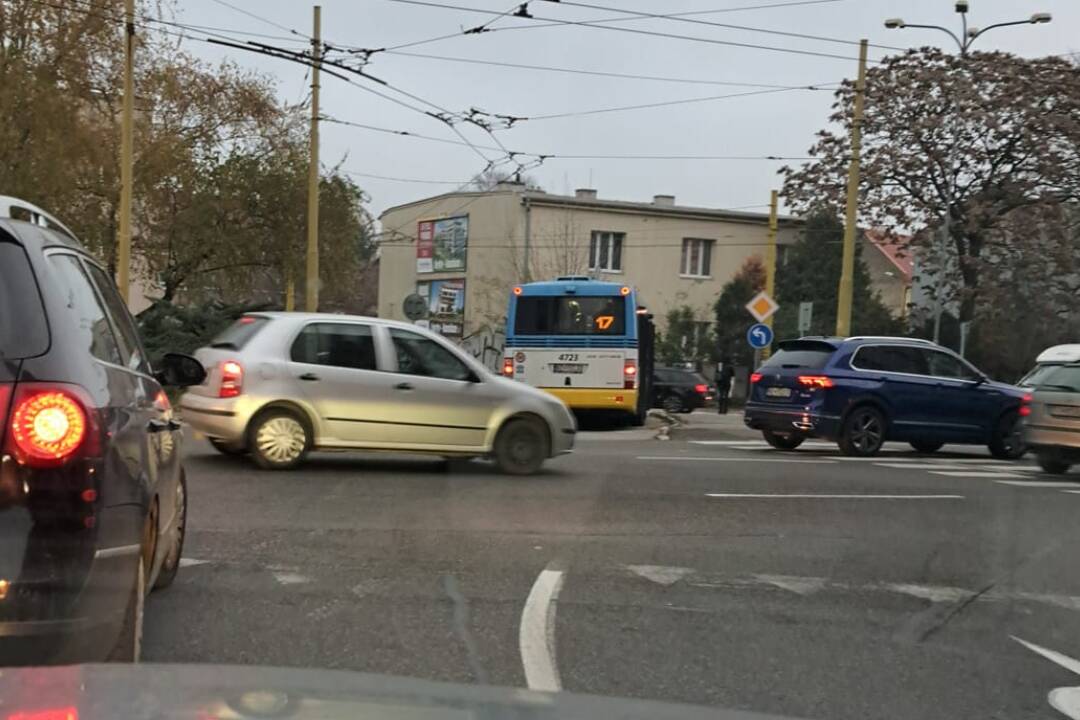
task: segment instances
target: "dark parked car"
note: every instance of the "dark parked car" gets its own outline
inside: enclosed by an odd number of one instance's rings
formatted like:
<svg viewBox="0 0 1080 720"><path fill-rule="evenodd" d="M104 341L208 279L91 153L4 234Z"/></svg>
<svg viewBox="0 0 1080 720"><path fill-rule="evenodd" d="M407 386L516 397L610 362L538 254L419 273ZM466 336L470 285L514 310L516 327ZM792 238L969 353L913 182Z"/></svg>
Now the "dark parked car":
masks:
<svg viewBox="0 0 1080 720"><path fill-rule="evenodd" d="M700 374L686 369L665 367L657 367L654 371L653 407L659 407L671 413L688 413L697 408L703 407L706 401L712 398L708 383Z"/></svg>
<svg viewBox="0 0 1080 720"><path fill-rule="evenodd" d="M1018 422L1026 395L1020 388L992 381L953 352L928 341L883 337L855 337L847 338L805 338L779 343L777 350L751 377L751 393L743 418L749 427L761 430L767 442L778 449L795 449L807 436L835 440L846 455L875 455L886 440L909 442L918 452L934 452L946 443L986 444L995 457L1012 460L1024 454Z"/></svg>
<svg viewBox="0 0 1080 720"><path fill-rule="evenodd" d="M0 198L0 664L34 664L110 659L138 659L144 597L148 588L168 585L176 575L183 543L187 502L180 448L182 437L161 384L185 385L200 382L206 376L198 362L187 356L168 356L156 375L151 371L131 317L110 278L63 225L40 210L12 198Z"/></svg>

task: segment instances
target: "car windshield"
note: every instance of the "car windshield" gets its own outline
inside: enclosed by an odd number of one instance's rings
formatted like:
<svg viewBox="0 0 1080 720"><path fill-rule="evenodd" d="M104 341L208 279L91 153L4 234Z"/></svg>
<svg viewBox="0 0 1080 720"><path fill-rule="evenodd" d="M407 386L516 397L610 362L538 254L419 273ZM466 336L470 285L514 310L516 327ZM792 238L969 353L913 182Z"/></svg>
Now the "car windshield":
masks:
<svg viewBox="0 0 1080 720"><path fill-rule="evenodd" d="M0 0L0 671L1 720L325 720L793 719L812 720L1080 720L1080 0ZM127 686L110 712L93 696ZM451 695L450 707L426 702L428 692Z"/></svg>

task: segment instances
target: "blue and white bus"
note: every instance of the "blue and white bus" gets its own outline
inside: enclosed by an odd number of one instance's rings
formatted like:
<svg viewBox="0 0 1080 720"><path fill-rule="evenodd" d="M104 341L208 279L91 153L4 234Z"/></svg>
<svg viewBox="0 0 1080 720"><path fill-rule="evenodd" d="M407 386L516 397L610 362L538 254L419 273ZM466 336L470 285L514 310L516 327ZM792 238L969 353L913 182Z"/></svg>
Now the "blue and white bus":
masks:
<svg viewBox="0 0 1080 720"><path fill-rule="evenodd" d="M558 397L573 410L603 410L624 413L637 424L643 423L651 400L653 360L653 328L651 316L638 302L636 292L628 286L598 281L585 277L569 276L546 282L529 283L514 287L510 296L502 373L506 376L540 388Z"/></svg>

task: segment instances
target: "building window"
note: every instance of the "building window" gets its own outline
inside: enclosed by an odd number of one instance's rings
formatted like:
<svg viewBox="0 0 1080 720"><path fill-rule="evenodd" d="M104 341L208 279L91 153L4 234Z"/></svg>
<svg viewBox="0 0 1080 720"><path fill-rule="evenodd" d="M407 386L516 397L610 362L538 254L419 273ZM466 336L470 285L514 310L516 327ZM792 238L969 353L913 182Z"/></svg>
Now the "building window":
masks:
<svg viewBox="0 0 1080 720"><path fill-rule="evenodd" d="M709 277L711 269L711 259L713 240L687 238L683 240L680 270L680 275L696 277Z"/></svg>
<svg viewBox="0 0 1080 720"><path fill-rule="evenodd" d="M625 235L620 233L593 231L591 236L589 258L589 269L595 271L622 272L622 248Z"/></svg>

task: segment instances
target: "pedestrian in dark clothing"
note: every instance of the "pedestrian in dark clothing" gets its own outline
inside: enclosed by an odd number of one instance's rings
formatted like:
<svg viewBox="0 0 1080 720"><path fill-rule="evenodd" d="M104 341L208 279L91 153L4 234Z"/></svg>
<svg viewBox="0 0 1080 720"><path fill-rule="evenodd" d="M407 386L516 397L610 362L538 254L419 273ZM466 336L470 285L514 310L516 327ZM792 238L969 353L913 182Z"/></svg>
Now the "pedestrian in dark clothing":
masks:
<svg viewBox="0 0 1080 720"><path fill-rule="evenodd" d="M727 414L729 399L734 372L733 365L730 358L725 358L717 369L716 380L718 410L719 414Z"/></svg>

